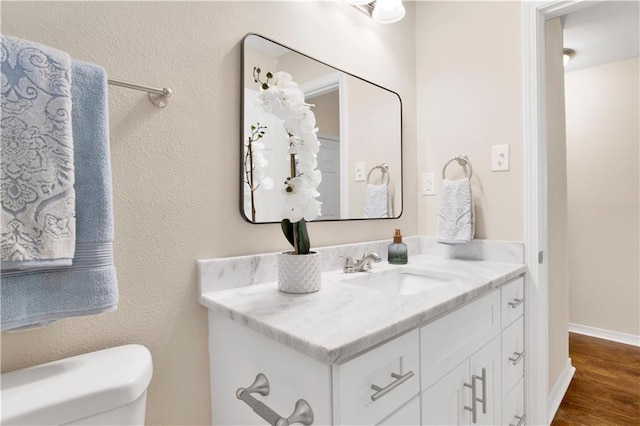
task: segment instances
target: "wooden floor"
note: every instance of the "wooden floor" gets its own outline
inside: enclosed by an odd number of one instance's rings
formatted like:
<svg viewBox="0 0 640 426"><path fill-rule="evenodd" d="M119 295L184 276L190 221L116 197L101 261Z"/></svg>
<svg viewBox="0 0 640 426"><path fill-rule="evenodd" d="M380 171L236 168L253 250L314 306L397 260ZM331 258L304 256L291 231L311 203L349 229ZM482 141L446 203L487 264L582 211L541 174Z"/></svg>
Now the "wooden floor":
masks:
<svg viewBox="0 0 640 426"><path fill-rule="evenodd" d="M617 343L573 333L570 333L569 344L570 357L576 372L552 423L553 426L568 425L640 425L640 347Z"/></svg>

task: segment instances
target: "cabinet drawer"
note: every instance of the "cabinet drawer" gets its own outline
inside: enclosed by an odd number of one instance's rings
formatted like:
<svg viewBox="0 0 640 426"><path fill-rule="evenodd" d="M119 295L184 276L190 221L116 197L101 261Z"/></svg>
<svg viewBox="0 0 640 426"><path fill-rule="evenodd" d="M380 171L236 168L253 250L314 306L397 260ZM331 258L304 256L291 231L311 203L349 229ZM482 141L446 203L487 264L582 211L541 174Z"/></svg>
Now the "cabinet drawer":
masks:
<svg viewBox="0 0 640 426"><path fill-rule="evenodd" d="M513 322L517 318L523 315L524 311L524 277L521 276L512 281L501 288L502 323L502 328L504 328Z"/></svg>
<svg viewBox="0 0 640 426"><path fill-rule="evenodd" d="M421 328L421 362L422 378L421 389L426 389L440 378L462 362L474 352L479 349L500 332L500 292L497 290Z"/></svg>
<svg viewBox="0 0 640 426"><path fill-rule="evenodd" d="M420 396L418 395L409 402L381 422L377 426L420 426Z"/></svg>
<svg viewBox="0 0 640 426"><path fill-rule="evenodd" d="M334 367L334 389L338 390L334 398L334 413L337 424L374 424L381 421L419 393L419 337L418 330L413 330L342 365ZM372 385L377 387L373 390Z"/></svg>
<svg viewBox="0 0 640 426"><path fill-rule="evenodd" d="M503 402L502 417L502 425L521 426L525 424L524 389L524 377L509 394Z"/></svg>
<svg viewBox="0 0 640 426"><path fill-rule="evenodd" d="M525 352L524 343L524 317L520 317L502 332L502 379L503 397L507 395L514 387L522 377L524 373Z"/></svg>

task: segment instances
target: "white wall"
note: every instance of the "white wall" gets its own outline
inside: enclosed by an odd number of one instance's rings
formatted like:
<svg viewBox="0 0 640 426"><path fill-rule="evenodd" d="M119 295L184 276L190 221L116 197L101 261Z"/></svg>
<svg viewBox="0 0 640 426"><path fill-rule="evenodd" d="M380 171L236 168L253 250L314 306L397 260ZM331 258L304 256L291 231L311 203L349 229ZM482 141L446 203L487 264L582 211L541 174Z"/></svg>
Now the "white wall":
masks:
<svg viewBox="0 0 640 426"><path fill-rule="evenodd" d="M476 238L516 240L523 240L522 120L521 10L519 2L429 2L417 2L416 50L418 115L418 172L434 171L436 176L436 191L440 192L440 176L443 165L457 154L467 154L473 165L474 173L472 187L476 209ZM419 229L422 234L434 235L440 197L419 195ZM491 172L490 165L491 145L509 144L511 151L511 172ZM454 179L460 168L455 162L447 170L447 176Z"/></svg>
<svg viewBox="0 0 640 426"><path fill-rule="evenodd" d="M372 170L376 165L387 163L389 174L388 190L393 202L389 204L392 216L397 217L401 212L402 179L400 171L401 153L394 142L401 131L401 102L395 94L375 87L365 82L348 76L345 83L346 89L346 103L349 120L345 137L348 141L346 161L347 165L348 209L349 217L364 218L363 210L368 176L371 171L371 184L380 184L385 182L380 169ZM365 181L356 181L356 162L365 162ZM408 192L405 186L404 202L413 202L415 192ZM404 147L404 158L414 163L413 156L414 151L409 151ZM405 107L403 114L409 112ZM391 238L394 234L390 234L387 238Z"/></svg>
<svg viewBox="0 0 640 426"><path fill-rule="evenodd" d="M149 394L147 417L148 424L210 424L210 415L206 309L196 303L196 259L240 255L288 249L278 225L250 225L240 217L238 200L240 140L240 41L247 32L257 32L399 93L404 101L404 147L407 152L416 152L414 14L413 5L407 2L407 17L399 24L383 26L342 2L2 2L2 32L50 45L69 52L75 58L103 65L113 78L155 86L170 86L175 91L169 106L162 110L150 105L145 94L121 88L110 87L110 123L115 205L115 257L120 289L120 306L114 313L62 321L47 328L19 334L2 334L2 372L124 343L139 342L150 348L154 361L154 375ZM402 228L405 235L417 235L417 201L410 195L405 200L405 212L400 220L314 223L309 226L313 246L390 238L394 228ZM416 194L416 163L405 156L405 193Z"/></svg>
<svg viewBox="0 0 640 426"><path fill-rule="evenodd" d="M568 304L569 282L567 232L568 219L567 214L567 173L564 88L563 39L561 17L546 21L545 44L546 86L547 156L548 204L548 317L548 347L549 353L548 376L549 391L553 389L567 364L568 352Z"/></svg>
<svg viewBox="0 0 640 426"><path fill-rule="evenodd" d="M424 171L435 171L439 193L442 165L459 153L468 155L474 167L473 189L477 215L476 238L522 240L524 235L522 148L522 82L521 5L517 2L417 2L416 55L417 100L418 174ZM557 294L559 298L553 301L549 314L550 341L549 352L549 382L552 386L567 360L567 304L565 284L550 284L550 294ZM419 196L419 229L421 234L434 235L437 211L440 203L439 196ZM490 160L491 146L496 144L509 144L511 151L511 172L492 172ZM460 168L454 162L447 170L447 177L460 177Z"/></svg>
<svg viewBox="0 0 640 426"><path fill-rule="evenodd" d="M566 73L565 80L567 123L567 138L570 277L570 322L627 334L640 335L640 254L638 245L640 240L639 180L640 110L640 63L638 57Z"/></svg>

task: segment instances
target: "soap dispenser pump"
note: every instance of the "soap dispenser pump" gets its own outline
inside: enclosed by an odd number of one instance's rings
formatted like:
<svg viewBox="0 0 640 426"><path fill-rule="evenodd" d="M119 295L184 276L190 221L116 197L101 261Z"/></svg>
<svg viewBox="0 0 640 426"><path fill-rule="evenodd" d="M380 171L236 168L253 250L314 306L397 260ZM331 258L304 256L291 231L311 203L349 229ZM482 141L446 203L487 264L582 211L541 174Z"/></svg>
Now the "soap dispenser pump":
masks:
<svg viewBox="0 0 640 426"><path fill-rule="evenodd" d="M406 264L408 261L408 257L407 248L406 244L402 242L402 236L399 229L395 229L395 232L393 238L393 243L389 244L388 249L388 262L391 264Z"/></svg>

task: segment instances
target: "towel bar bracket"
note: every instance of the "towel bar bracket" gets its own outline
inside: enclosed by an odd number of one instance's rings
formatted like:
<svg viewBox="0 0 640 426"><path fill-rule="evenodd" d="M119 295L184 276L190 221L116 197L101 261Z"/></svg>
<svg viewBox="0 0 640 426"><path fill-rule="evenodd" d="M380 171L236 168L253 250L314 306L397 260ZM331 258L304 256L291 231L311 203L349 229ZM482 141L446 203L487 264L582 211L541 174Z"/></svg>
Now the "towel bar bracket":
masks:
<svg viewBox="0 0 640 426"><path fill-rule="evenodd" d="M148 96L151 103L155 106L159 108L163 108L167 106L169 102L169 99L171 95L171 89L167 88L165 88L166 94L161 95L153 93L149 93Z"/></svg>

